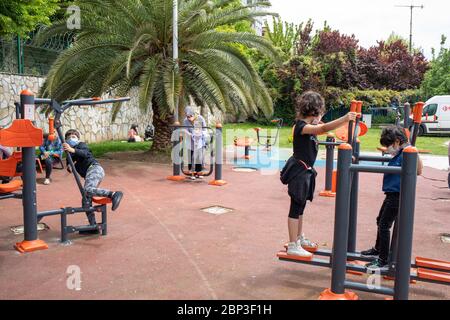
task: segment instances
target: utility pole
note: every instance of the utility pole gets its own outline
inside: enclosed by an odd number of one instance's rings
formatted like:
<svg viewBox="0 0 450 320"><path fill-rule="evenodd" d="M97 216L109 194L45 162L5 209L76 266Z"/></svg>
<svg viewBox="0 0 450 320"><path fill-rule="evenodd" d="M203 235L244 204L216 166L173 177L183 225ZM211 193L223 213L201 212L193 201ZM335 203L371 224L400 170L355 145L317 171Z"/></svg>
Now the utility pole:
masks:
<svg viewBox="0 0 450 320"><path fill-rule="evenodd" d="M409 50L411 54L412 52L412 40L413 34L412 36L413 20L413 9L417 8L424 9L424 5L418 6L412 4L410 5L396 5L396 7L410 8L410 31Z"/></svg>
<svg viewBox="0 0 450 320"><path fill-rule="evenodd" d="M173 0L173 59L175 64L174 71L175 74L179 72L178 57L178 0ZM175 123L179 122L179 108L178 103L179 105L178 97L175 97L175 101L174 120Z"/></svg>

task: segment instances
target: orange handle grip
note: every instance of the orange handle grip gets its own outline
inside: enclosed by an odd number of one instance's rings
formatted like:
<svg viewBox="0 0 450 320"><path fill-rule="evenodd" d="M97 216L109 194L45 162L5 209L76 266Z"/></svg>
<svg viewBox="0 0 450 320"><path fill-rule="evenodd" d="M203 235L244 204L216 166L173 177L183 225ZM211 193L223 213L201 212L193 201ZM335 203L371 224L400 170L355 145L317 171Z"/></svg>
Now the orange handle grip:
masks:
<svg viewBox="0 0 450 320"><path fill-rule="evenodd" d="M350 112L357 112L358 101L353 100L351 103L350 110Z"/></svg>
<svg viewBox="0 0 450 320"><path fill-rule="evenodd" d="M415 104L413 115L414 115L413 120L414 118L414 123L420 124L422 121L423 107L424 109L425 103L421 102L419 102Z"/></svg>
<svg viewBox="0 0 450 320"><path fill-rule="evenodd" d="M54 132L55 134L54 123L54 118L49 118L49 134L48 139L49 141L53 141L55 140L55 136Z"/></svg>
<svg viewBox="0 0 450 320"><path fill-rule="evenodd" d="M362 101L358 101L357 104L357 111L356 111L358 114L358 118L361 118L362 114L362 109L363 103Z"/></svg>

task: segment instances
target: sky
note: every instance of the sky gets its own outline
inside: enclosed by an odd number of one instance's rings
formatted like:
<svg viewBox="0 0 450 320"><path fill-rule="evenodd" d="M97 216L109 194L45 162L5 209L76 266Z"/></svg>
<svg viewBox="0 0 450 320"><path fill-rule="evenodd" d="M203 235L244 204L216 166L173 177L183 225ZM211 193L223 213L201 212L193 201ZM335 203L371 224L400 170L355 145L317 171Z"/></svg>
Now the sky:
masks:
<svg viewBox="0 0 450 320"><path fill-rule="evenodd" d="M375 45L377 40L386 40L393 31L409 41L410 19L410 8L398 8L394 5L424 5L424 9L417 8L413 10L413 41L414 47L420 47L428 59L432 58L431 47L439 51L442 33L447 36L446 46L450 47L450 0L341 0L337 1L329 0L271 0L272 6L270 11L278 13L283 20L298 24L311 18L313 20L315 29L322 28L325 20L334 29L338 29L342 34L354 34L359 41L361 46L368 47Z"/></svg>

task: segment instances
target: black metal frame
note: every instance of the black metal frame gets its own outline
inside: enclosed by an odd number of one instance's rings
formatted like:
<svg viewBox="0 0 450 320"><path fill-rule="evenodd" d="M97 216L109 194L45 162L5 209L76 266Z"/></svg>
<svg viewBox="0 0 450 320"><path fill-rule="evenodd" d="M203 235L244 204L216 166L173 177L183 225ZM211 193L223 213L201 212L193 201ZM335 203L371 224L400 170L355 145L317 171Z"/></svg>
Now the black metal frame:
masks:
<svg viewBox="0 0 450 320"><path fill-rule="evenodd" d="M256 130L257 134L257 141L259 146L263 146L269 149L276 144L279 137L279 133L281 128L283 124L283 119L279 118L280 119L276 119L272 120L272 122L277 124L277 131L275 136L269 135L264 136L260 135L259 130ZM265 143L261 143L260 140L260 138L266 138L266 142ZM247 152L246 155L248 155Z"/></svg>
<svg viewBox="0 0 450 320"><path fill-rule="evenodd" d="M196 173L193 171L190 172L185 170L183 140L185 139L186 131L185 129L190 129L195 128L192 126L185 126L171 125L174 129L174 134L177 130L181 131L177 135L179 138L178 143L175 145L181 144L180 156L181 158L180 169L182 173L186 176L192 176ZM214 170L215 156L214 144L215 138L214 130L209 127L205 127L195 127L204 130L205 129L209 131L210 135L210 139L209 143L210 149L210 167L208 171L202 171L200 174L201 176L206 177L211 176ZM192 163L193 168L194 170L195 163ZM190 151L187 156L190 157Z"/></svg>

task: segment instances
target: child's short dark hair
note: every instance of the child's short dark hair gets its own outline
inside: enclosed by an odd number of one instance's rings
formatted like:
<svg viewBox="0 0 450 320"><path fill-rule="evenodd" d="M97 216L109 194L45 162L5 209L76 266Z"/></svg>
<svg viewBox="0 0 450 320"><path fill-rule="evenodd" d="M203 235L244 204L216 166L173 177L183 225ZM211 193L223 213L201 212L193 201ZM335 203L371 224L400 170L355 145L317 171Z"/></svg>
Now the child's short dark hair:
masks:
<svg viewBox="0 0 450 320"><path fill-rule="evenodd" d="M409 141L408 140L408 139L405 132L403 128L398 126L392 125L394 126L390 126L383 129L380 140L380 144L385 147L387 147L391 146L398 140L400 141L400 145L402 145Z"/></svg>
<svg viewBox="0 0 450 320"><path fill-rule="evenodd" d="M80 134L77 130L73 129L68 130L65 134L65 140L67 140L67 138L71 135L75 135L79 138L77 139L80 139Z"/></svg>
<svg viewBox="0 0 450 320"><path fill-rule="evenodd" d="M316 117L324 113L325 113L325 102L323 98L319 93L312 91L307 91L300 96L295 99L295 109L297 116L306 117L312 116Z"/></svg>

